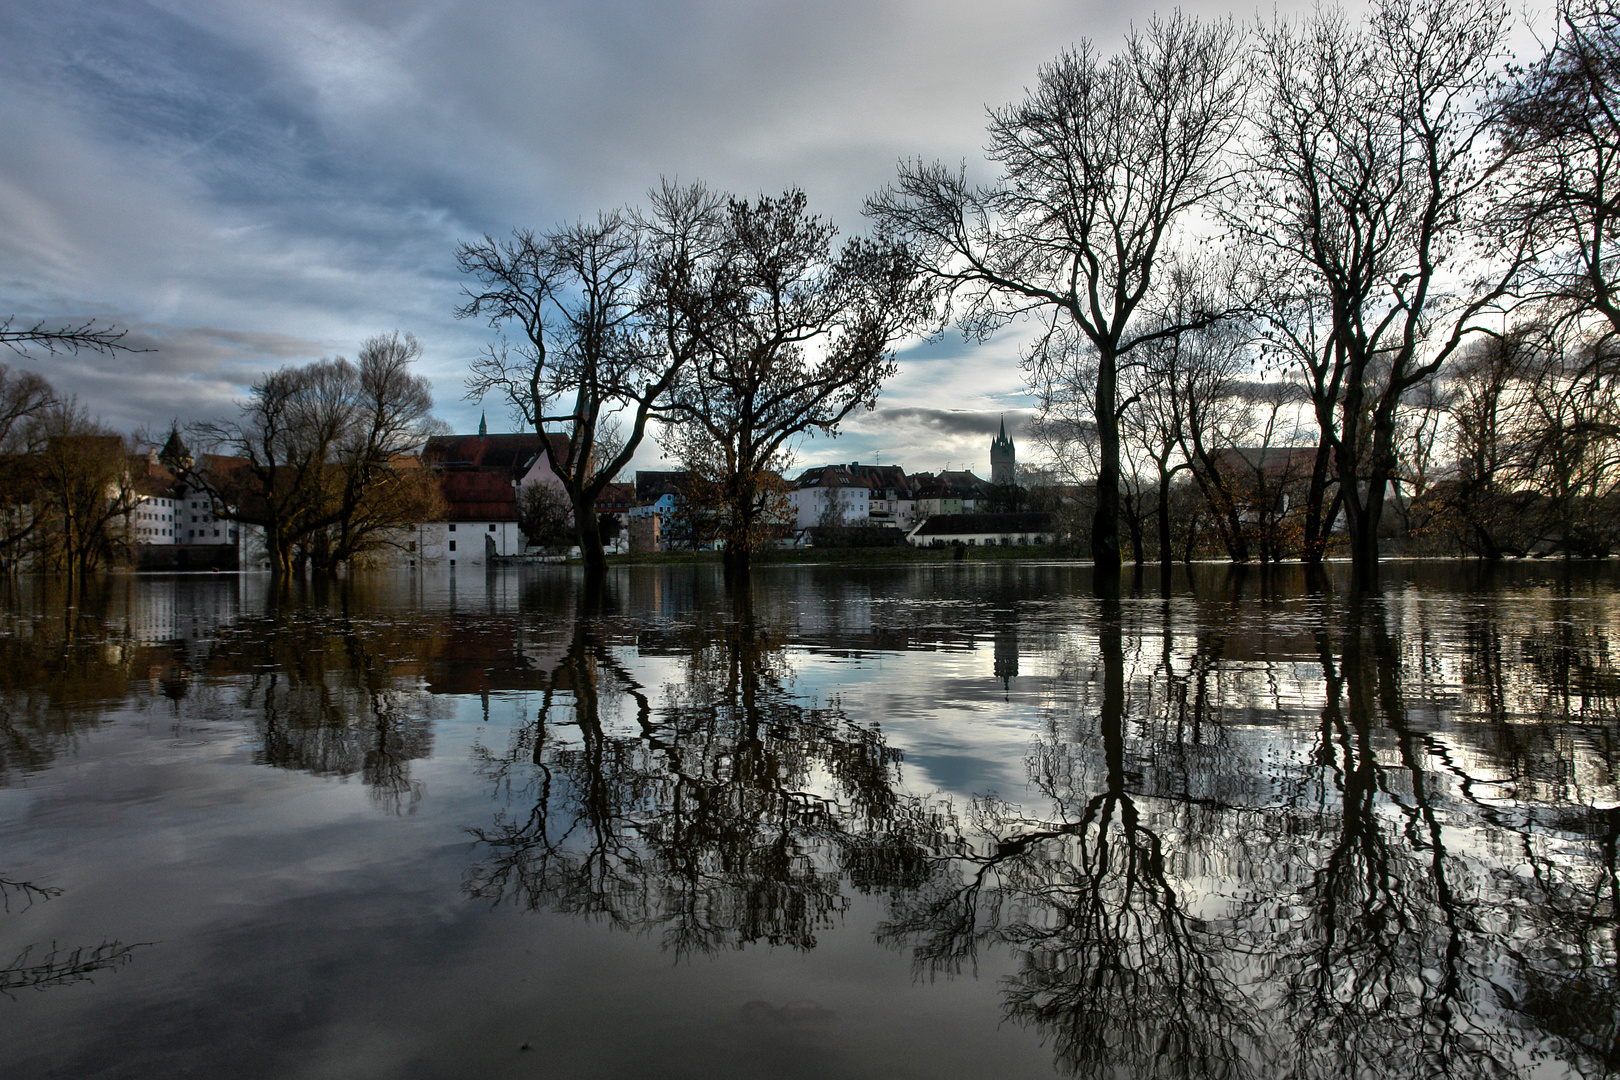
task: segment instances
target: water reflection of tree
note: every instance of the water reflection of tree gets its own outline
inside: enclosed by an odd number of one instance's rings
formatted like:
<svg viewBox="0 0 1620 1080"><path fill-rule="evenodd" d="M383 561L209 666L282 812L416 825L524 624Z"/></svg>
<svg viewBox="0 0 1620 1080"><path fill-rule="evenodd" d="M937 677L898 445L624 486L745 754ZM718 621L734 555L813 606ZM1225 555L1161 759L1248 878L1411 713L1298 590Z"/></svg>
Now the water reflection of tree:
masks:
<svg viewBox="0 0 1620 1080"><path fill-rule="evenodd" d="M1341 610L1321 599L1309 621L1322 673L1316 726L1252 735L1246 688L1209 691L1224 642L1204 624L1189 631L1194 654L1182 655L1168 639L1176 630L1166 608L1155 650L1146 622L1121 635L1117 604L1101 602L1090 659L1053 698L1052 723L1031 754L1030 776L1050 807L1036 816L1001 802L975 801L961 845L916 892L898 897L883 936L911 948L923 972L960 971L989 946L1015 949L1019 966L1004 986L1006 1013L1050 1039L1061 1066L1080 1075L1237 1076L1440 1075L1478 1077L1520 1074L1547 1053L1598 1076L1616 1068L1615 838L1620 812L1596 811L1590 823L1498 797L1483 764L1432 725L1411 719L1407 676L1427 681L1439 667L1434 656L1402 657L1392 612L1376 599Z"/></svg>
<svg viewBox="0 0 1620 1080"><path fill-rule="evenodd" d="M107 940L95 946L60 947L54 943L48 946L33 944L27 946L8 963L0 965L0 996L12 998L22 990L43 990L92 980L97 973L115 970L132 961L137 951L147 943L125 944L116 940ZM0 911L8 913L60 895L62 890L28 881L0 878Z"/></svg>
<svg viewBox="0 0 1620 1080"><path fill-rule="evenodd" d="M1316 634L1325 691L1312 767L1313 816L1302 820L1290 857L1303 871L1281 906L1264 905L1266 915L1283 934L1278 943L1285 1009L1296 1021L1291 1055L1295 1075L1331 1075L1355 1061L1389 1074L1485 1076L1511 1072L1510 1042L1501 1030L1480 964L1489 964L1490 950L1477 915L1482 901L1465 863L1449 858L1428 762L1407 717L1400 682L1402 667L1379 607L1355 603L1344 617L1338 655L1333 652L1325 601Z"/></svg>
<svg viewBox="0 0 1620 1080"><path fill-rule="evenodd" d="M125 620L115 616L128 608L131 588L126 582L94 578L70 584L42 577L27 591L14 582L6 585L6 609L0 623L0 785L11 782L15 773L25 775L46 768L85 731L99 723L106 704L123 699L138 658L143 658Z"/></svg>
<svg viewBox="0 0 1620 1080"><path fill-rule="evenodd" d="M1501 990L1504 1003L1528 1024L1568 1042L1608 1073L1620 1072L1620 812L1614 804L1620 760L1620 694L1603 607L1571 595L1567 580L1554 594L1519 600L1529 610L1510 614L1497 602L1482 605L1464 629L1463 683L1488 748L1497 800L1518 810L1512 829L1523 874L1500 869L1498 887L1521 901L1520 918L1496 921L1515 963L1516 980Z"/></svg>
<svg viewBox="0 0 1620 1080"><path fill-rule="evenodd" d="M882 935L893 943L911 943L918 964L927 972L956 971L973 962L985 944L1011 945L1020 952L1019 970L1006 983L1006 1015L1036 1028L1053 1043L1061 1067L1084 1076L1228 1076L1241 1074L1262 1031L1261 1017L1234 982L1221 925L1186 905L1175 865L1210 822L1200 799L1168 800L1141 791L1144 770L1154 767L1128 749L1128 679L1119 601L1103 600L1098 621L1100 700L1087 699L1083 711L1096 725L1079 738L1042 740L1031 761L1031 777L1052 805L1047 816L1031 819L1005 803L977 799L970 820L975 835L955 861L959 873L932 877L929 888L900 899ZM1164 716L1187 718L1188 695L1175 691L1160 698Z"/></svg>
<svg viewBox="0 0 1620 1080"><path fill-rule="evenodd" d="M473 830L488 854L466 877L469 895L607 919L626 929L655 934L680 954L762 943L808 948L848 903L843 884L865 891L898 890L919 885L943 839L938 810L898 792L898 757L877 729L852 724L836 701L815 703L795 691L782 631L755 618L746 602L730 618L705 620L676 633L662 646L679 654L684 675L656 703L620 661L596 618L581 616L536 713L504 755L486 755L485 767L522 811L500 813L491 827Z"/></svg>
<svg viewBox="0 0 1620 1080"><path fill-rule="evenodd" d="M422 783L411 777L411 762L432 752L432 697L423 687L395 673L389 657L411 656L407 638L420 650L421 627L374 621L362 628L345 610L293 608L249 626L256 661L247 679L242 703L253 717L259 740L257 762L327 776L360 776L376 805L394 812L413 809L423 794Z"/></svg>

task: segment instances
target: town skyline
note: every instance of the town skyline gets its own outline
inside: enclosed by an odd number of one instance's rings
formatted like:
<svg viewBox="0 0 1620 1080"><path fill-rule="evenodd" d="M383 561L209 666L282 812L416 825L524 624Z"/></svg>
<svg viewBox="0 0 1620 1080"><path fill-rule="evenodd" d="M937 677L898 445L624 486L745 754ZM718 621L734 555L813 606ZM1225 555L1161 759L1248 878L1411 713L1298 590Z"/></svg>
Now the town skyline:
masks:
<svg viewBox="0 0 1620 1080"><path fill-rule="evenodd" d="M7 152L0 159L0 244L5 252L4 301L19 323L93 318L128 331L127 342L146 353L19 359L114 428L161 436L173 419L227 419L263 370L355 353L366 336L398 330L420 338L437 412L455 431L475 431L480 410L505 429L504 409L463 399L463 378L490 334L485 326L452 317L463 287L453 259L457 242L554 225L643 200L663 176L754 196L800 186L845 237L870 231L860 206L908 158L965 161L981 172L984 110L1016 100L1055 49L1089 37L1111 50L1131 25L1130 9L1030 1L1003 6L992 24L971 4L820 4L810 11L695 3L651 14L602 4L583 14L557 5L485 5L475 14L428 4L395 8L80 3L0 10ZM953 331L899 343L900 368L872 412L849 418L837 442L804 445L801 461L860 460L883 450L925 469L971 460L1001 414L1032 409L1017 361L1022 336L1016 326L981 344ZM636 466L656 469L663 459L655 439L637 455ZM527 70L518 91L489 72ZM533 71L528 56L567 56ZM1193 5L1201 15L1225 15L1217 5Z"/></svg>

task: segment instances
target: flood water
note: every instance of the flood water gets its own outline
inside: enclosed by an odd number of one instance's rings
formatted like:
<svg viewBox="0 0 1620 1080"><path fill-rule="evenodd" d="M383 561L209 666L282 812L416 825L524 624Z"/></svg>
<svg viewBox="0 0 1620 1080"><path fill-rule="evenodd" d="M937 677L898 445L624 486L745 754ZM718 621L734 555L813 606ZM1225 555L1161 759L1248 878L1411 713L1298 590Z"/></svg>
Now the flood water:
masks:
<svg viewBox="0 0 1620 1080"><path fill-rule="evenodd" d="M24 579L0 599L0 1077L1085 1077L1602 1076L1619 1069L1620 573L1612 566L1408 564L1389 567L1382 596L1352 603L1340 578L1312 591L1299 572L1204 568L1161 591L1156 572L1114 602L1095 599L1084 567L957 563L902 568L765 567L744 594L704 567L618 569L595 595L568 568L362 579L271 603L261 577L111 577L80 592Z"/></svg>

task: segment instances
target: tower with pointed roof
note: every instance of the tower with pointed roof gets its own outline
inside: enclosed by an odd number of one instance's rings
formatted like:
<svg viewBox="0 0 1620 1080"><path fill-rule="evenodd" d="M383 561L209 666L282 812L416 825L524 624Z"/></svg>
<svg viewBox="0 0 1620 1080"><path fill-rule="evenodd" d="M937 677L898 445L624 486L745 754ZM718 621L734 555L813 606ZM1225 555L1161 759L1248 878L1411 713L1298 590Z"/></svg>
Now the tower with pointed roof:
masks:
<svg viewBox="0 0 1620 1080"><path fill-rule="evenodd" d="M168 440L158 456L158 461L177 475L189 469L193 463L193 457L181 438L176 425L172 425Z"/></svg>
<svg viewBox="0 0 1620 1080"><path fill-rule="evenodd" d="M1006 434L1004 416L1001 422L999 434L992 440L990 451L990 479L992 484L998 486L1011 486L1016 484L1016 452L1014 443Z"/></svg>

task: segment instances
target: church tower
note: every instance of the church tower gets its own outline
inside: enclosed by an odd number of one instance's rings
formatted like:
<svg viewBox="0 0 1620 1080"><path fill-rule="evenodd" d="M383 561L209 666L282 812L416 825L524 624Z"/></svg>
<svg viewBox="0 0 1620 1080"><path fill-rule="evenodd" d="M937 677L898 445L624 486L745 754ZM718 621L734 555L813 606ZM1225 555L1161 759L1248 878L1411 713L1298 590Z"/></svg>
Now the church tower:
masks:
<svg viewBox="0 0 1620 1080"><path fill-rule="evenodd" d="M990 480L993 485L1000 486L1016 485L1016 454L1014 442L1007 436L1003 417L999 435L992 440L990 452Z"/></svg>

